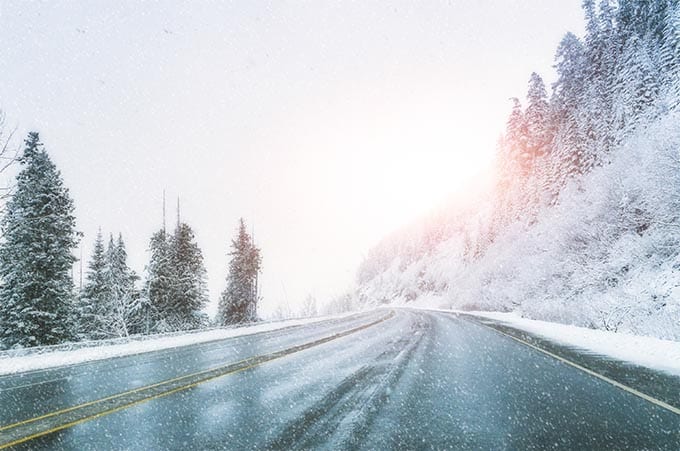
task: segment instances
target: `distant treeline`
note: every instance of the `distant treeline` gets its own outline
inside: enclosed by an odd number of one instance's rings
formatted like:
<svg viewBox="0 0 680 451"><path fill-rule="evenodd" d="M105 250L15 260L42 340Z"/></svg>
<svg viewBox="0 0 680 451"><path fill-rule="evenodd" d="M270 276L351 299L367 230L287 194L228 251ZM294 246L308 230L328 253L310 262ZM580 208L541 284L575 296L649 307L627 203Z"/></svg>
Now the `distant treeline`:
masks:
<svg viewBox="0 0 680 451"><path fill-rule="evenodd" d="M45 150L37 133L30 133L16 159L21 168L13 191L7 202L1 222L2 238L0 245L0 348L10 348L57 344L62 342L194 329L215 325L226 325L257 320L257 279L261 262L260 252L247 232L244 221L240 220L237 236L232 240L226 290L221 294L217 318L212 322L203 311L208 301L205 270L202 253L197 244L191 227L178 219L174 232L168 233L164 224L151 238L149 248L150 257L141 286L139 276L128 267L126 248L122 235L110 236L106 245L101 230L97 234L82 288L76 290L72 277L72 269L76 260L73 253L81 237L76 227L73 202L59 172Z"/></svg>

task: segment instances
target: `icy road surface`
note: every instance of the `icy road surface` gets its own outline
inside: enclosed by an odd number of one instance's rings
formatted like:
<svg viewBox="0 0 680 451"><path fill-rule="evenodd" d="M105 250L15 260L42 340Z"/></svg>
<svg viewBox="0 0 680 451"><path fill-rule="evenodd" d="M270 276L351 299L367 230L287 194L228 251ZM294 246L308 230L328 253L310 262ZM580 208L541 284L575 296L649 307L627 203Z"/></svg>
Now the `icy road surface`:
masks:
<svg viewBox="0 0 680 451"><path fill-rule="evenodd" d="M0 446L13 443L16 449L133 449L144 450L179 449L550 449L678 449L680 445L680 415L630 393L476 323L443 312L398 310L373 312L247 336L83 364L0 377Z"/></svg>

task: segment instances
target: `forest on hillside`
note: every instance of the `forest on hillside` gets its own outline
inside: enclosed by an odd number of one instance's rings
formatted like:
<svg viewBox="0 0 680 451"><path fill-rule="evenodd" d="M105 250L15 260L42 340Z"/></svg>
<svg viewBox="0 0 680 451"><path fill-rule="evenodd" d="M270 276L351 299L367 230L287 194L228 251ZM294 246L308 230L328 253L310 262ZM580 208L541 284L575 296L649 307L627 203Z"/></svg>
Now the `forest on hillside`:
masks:
<svg viewBox="0 0 680 451"><path fill-rule="evenodd" d="M359 270L357 300L362 304L415 302L472 310L515 311L526 317L680 340L680 108L680 6L676 0L583 0L586 36L566 34L557 48L555 58L556 81L549 89L537 73L530 74L526 100L514 99L505 133L498 145L492 186L466 205L448 205L387 238L373 248Z"/></svg>

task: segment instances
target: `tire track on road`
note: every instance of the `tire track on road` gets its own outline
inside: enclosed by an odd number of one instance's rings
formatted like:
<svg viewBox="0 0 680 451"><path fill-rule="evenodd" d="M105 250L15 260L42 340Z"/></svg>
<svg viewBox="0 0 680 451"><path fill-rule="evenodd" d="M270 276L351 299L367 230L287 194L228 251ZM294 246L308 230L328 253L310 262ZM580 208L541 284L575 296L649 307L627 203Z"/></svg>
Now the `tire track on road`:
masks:
<svg viewBox="0 0 680 451"><path fill-rule="evenodd" d="M198 385L217 378L247 370L263 364L349 335L371 327L394 317L396 313L392 312L379 319L366 324L315 340L278 351L245 359L238 362L220 366L120 393L115 395L82 404L16 423L0 427L0 450L58 431L155 399L192 388Z"/></svg>

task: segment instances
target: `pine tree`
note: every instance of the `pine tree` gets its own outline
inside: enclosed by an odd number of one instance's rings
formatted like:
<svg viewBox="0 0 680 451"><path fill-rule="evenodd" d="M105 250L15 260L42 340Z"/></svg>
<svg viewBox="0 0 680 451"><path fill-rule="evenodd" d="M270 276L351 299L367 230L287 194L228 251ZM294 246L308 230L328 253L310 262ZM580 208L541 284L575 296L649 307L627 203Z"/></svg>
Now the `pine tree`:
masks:
<svg viewBox="0 0 680 451"><path fill-rule="evenodd" d="M607 159L606 155L611 149L613 144L615 129L613 109L615 77L614 69L617 65L618 57L617 31L615 27L613 8L609 0L601 0L598 11L591 0L585 0L584 5L587 23L586 28L585 47L586 63L585 67L586 91L584 97L585 101L580 107L579 116L579 135L585 140L584 147L588 153L583 157L584 172L588 171L591 167Z"/></svg>
<svg viewBox="0 0 680 451"><path fill-rule="evenodd" d="M523 154L525 153L527 137L527 127L525 118L520 101L516 98L512 98L513 105L511 113L506 126L506 132L505 136L506 140L506 146L510 148L513 156L517 161L521 160Z"/></svg>
<svg viewBox="0 0 680 451"><path fill-rule="evenodd" d="M503 145L502 144L503 152L502 159L507 161L504 164L509 168L513 178L519 176L519 169L526 170L528 157L527 148L527 124L524 112L518 98L512 98L513 105L512 110L507 122Z"/></svg>
<svg viewBox="0 0 680 451"><path fill-rule="evenodd" d="M72 253L78 242L78 234L75 228L74 205L67 188L64 187L61 175L40 142L38 133L33 132L28 135L20 162L22 169L17 178L16 192L8 203L5 214L1 222L4 240L0 246L0 336L5 347L17 347L55 344L75 338L76 312L71 272L75 259Z"/></svg>
<svg viewBox="0 0 680 451"><path fill-rule="evenodd" d="M663 32L663 42L660 51L660 55L661 65L663 69L664 87L669 97L670 106L675 107L680 104L680 4L677 4L673 7L669 7L665 18Z"/></svg>
<svg viewBox="0 0 680 451"><path fill-rule="evenodd" d="M651 49L646 38L641 39L633 34L628 41L624 49L620 64L617 70L617 100L615 104L615 111L620 140L634 129L637 124L642 118L644 113L657 101L661 88L660 74L658 70L659 64L654 61L659 55Z"/></svg>
<svg viewBox="0 0 680 451"><path fill-rule="evenodd" d="M154 233L150 241L149 250L151 254L149 263L146 268L147 276L145 287L145 293L149 306L146 323L148 332L155 331L162 332L172 330L167 320L167 313L173 309L173 292L174 274L168 237L164 228Z"/></svg>
<svg viewBox="0 0 680 451"><path fill-rule="evenodd" d="M207 318L200 312L208 302L206 276L206 271L204 267L202 253L195 240L194 233L190 226L185 223L179 223L169 243L170 256L174 277L172 287L172 305L170 314L174 328L178 330L195 329L205 324Z"/></svg>
<svg viewBox="0 0 680 451"><path fill-rule="evenodd" d="M668 20L673 9L678 7L679 4L677 0L654 0L648 5L649 11L647 22L647 33L654 41L655 47L659 48L663 47L666 35L665 31L668 25Z"/></svg>
<svg viewBox="0 0 680 451"><path fill-rule="evenodd" d="M141 310L140 299L135 289L135 282L137 277L127 264L127 254L121 233L116 242L111 235L106 255L106 274L105 281L108 304L107 308L100 320L105 326L105 332L111 337L125 337L142 329L143 318Z"/></svg>
<svg viewBox="0 0 680 451"><path fill-rule="evenodd" d="M527 137L526 151L529 156L531 164L548 150L548 146L551 140L550 108L548 103L546 90L543 80L535 71L530 77L527 98L528 103L525 114Z"/></svg>
<svg viewBox="0 0 680 451"><path fill-rule="evenodd" d="M496 217L499 225L506 224L515 220L519 214L517 207L517 193L521 190L526 173L525 163L526 159L527 130L525 118L520 101L516 98L512 98L513 105L512 110L507 122L505 135L499 144L497 162L498 166L497 195L495 202Z"/></svg>
<svg viewBox="0 0 680 451"><path fill-rule="evenodd" d="M218 314L218 322L224 325L253 321L257 319L257 304L258 300L257 289L257 278L261 265L260 251L254 244L251 237L247 232L243 218L239 223L239 230L236 239L232 240L232 249L230 253L231 258L227 280L227 286L220 298Z"/></svg>
<svg viewBox="0 0 680 451"><path fill-rule="evenodd" d="M551 110L555 127L555 133L552 145L554 153L552 160L552 168L557 192L568 177L583 172L585 168L585 149L586 139L580 134L579 119L579 111L585 100L585 53L582 42L572 33L567 33L562 40L557 50L555 68L559 77L553 86L553 92L551 100Z"/></svg>
<svg viewBox="0 0 680 451"><path fill-rule="evenodd" d="M110 234L108 248L104 248L101 231L99 231L96 238L92 257L90 261L85 286L81 295L81 332L90 339L99 339L117 337L124 337L134 333L140 333L144 331L145 305L135 287L138 277L128 266L125 246L121 233L116 241Z"/></svg>
<svg viewBox="0 0 680 451"><path fill-rule="evenodd" d="M99 319L106 311L108 304L108 296L106 284L106 275L107 267L106 254L101 229L99 229L95 241L92 255L88 264L88 269L85 282L80 298L80 332L88 338L103 338L100 333L104 326L99 323Z"/></svg>

